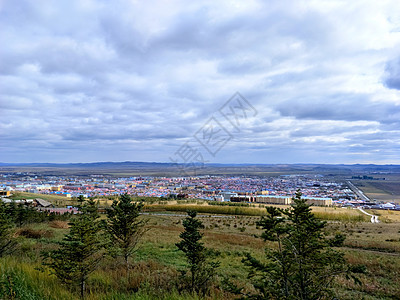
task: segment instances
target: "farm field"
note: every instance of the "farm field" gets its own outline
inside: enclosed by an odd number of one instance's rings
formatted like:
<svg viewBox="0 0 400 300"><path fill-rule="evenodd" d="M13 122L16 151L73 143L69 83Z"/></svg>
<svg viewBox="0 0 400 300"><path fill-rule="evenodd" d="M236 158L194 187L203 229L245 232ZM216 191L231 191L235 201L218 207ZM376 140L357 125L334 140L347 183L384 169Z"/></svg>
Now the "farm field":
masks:
<svg viewBox="0 0 400 300"><path fill-rule="evenodd" d="M400 180L397 176L391 175L393 176L389 176L387 180L355 180L351 182L355 185L366 194L369 198L373 200L395 202L400 203Z"/></svg>

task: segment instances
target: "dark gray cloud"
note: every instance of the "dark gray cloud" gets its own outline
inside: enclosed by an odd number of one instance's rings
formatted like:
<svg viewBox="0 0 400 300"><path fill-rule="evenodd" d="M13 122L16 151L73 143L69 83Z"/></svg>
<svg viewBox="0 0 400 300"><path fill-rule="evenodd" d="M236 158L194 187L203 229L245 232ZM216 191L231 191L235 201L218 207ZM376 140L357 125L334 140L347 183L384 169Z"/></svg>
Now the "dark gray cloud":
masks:
<svg viewBox="0 0 400 300"><path fill-rule="evenodd" d="M400 90L400 58L397 58L397 59L390 61L386 64L386 70L385 83L387 87L394 89Z"/></svg>
<svg viewBox="0 0 400 300"><path fill-rule="evenodd" d="M322 98L306 97L299 97L299 99L292 99L283 102L278 105L277 110L284 116L291 116L300 119L331 120L336 120L357 121L361 120L372 121L378 121L384 123L394 120L399 120L400 116L400 106L389 103L383 103L375 102L370 100L370 95L366 94L336 94L332 95L326 94Z"/></svg>
<svg viewBox="0 0 400 300"><path fill-rule="evenodd" d="M382 3L375 1L336 2L260 1L226 1L184 2L179 0L134 2L126 0L113 1L112 5L100 0L67 1L22 0L0 2L0 108L4 117L0 118L1 160L7 162L73 161L124 160L167 161L172 154L213 116L233 134L233 139L214 157L206 157L212 162L400 162L395 153L399 149L400 115L400 60L393 54L400 41L394 21L399 18L400 4L395 0ZM257 110L257 115L246 120L239 132L217 111L236 91L240 91Z"/></svg>

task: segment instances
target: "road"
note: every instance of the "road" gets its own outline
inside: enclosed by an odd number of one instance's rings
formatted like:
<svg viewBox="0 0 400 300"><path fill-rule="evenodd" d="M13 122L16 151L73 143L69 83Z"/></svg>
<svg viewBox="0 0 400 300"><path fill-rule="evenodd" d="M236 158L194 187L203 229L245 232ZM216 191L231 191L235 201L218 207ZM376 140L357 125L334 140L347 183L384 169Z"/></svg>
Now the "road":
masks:
<svg viewBox="0 0 400 300"><path fill-rule="evenodd" d="M349 186L361 199L369 202L370 200L366 195L351 182L349 181L347 181L347 182Z"/></svg>

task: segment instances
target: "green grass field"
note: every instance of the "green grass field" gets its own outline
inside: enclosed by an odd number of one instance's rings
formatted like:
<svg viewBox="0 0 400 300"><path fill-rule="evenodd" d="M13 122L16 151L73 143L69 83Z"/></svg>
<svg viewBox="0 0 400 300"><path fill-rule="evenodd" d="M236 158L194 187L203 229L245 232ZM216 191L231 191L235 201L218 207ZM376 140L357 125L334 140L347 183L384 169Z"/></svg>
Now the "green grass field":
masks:
<svg viewBox="0 0 400 300"><path fill-rule="evenodd" d="M131 274L128 278L125 271L121 269L116 261L109 259L104 260L100 268L89 277L87 299L197 299L189 295L179 295L176 291L174 283L179 276L179 272L185 265L185 259L174 244L179 241L179 234L183 229L182 220L185 216L165 215L150 215L141 216L148 219L147 231L135 256L135 264ZM385 215L387 223L372 224L364 221L358 211L347 209L339 209L318 207L314 208L317 215L328 221L327 234L341 232L346 233L347 238L341 250L351 264L364 264L367 268L367 273L360 275L362 284L358 285L343 276L336 281L335 289L339 299L400 299L400 246L400 212L391 212ZM221 262L217 284L226 275L249 292L252 288L247 279L247 271L241 262L244 252L251 252L255 257L263 258L265 247L272 247L271 243L265 242L260 238L261 230L257 228L256 221L266 208L217 206L191 203L186 205L182 204L165 205L153 204L146 207L155 213L172 211L184 215L183 211L189 208L196 209L205 208L200 217L205 226L204 233L204 243L210 250L209 255ZM77 294L59 283L55 277L37 270L41 260L40 253L44 250L54 249L56 243L68 232L67 221L53 221L48 223L34 224L25 227L40 233L37 238L18 237L20 246L12 255L0 259L2 299L78 299ZM235 299L233 295L216 288L212 290L211 299ZM232 209L241 209L237 215L230 215ZM18 236L23 227L15 234Z"/></svg>
<svg viewBox="0 0 400 300"><path fill-rule="evenodd" d="M71 200L63 196L53 195L39 194L35 193L21 192L14 192L10 198L11 199L17 200L26 199L31 199L40 198L42 199L50 202L57 206L64 206L71 202Z"/></svg>

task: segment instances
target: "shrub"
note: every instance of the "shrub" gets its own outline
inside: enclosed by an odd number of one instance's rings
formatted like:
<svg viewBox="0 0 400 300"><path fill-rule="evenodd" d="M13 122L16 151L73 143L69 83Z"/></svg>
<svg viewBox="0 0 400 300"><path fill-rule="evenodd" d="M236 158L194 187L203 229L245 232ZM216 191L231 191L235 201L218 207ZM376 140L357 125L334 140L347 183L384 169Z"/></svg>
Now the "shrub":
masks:
<svg viewBox="0 0 400 300"><path fill-rule="evenodd" d="M31 228L20 228L16 233L17 236L22 236L26 238L40 239L41 238L50 238L54 236L54 233L50 230L35 230Z"/></svg>

